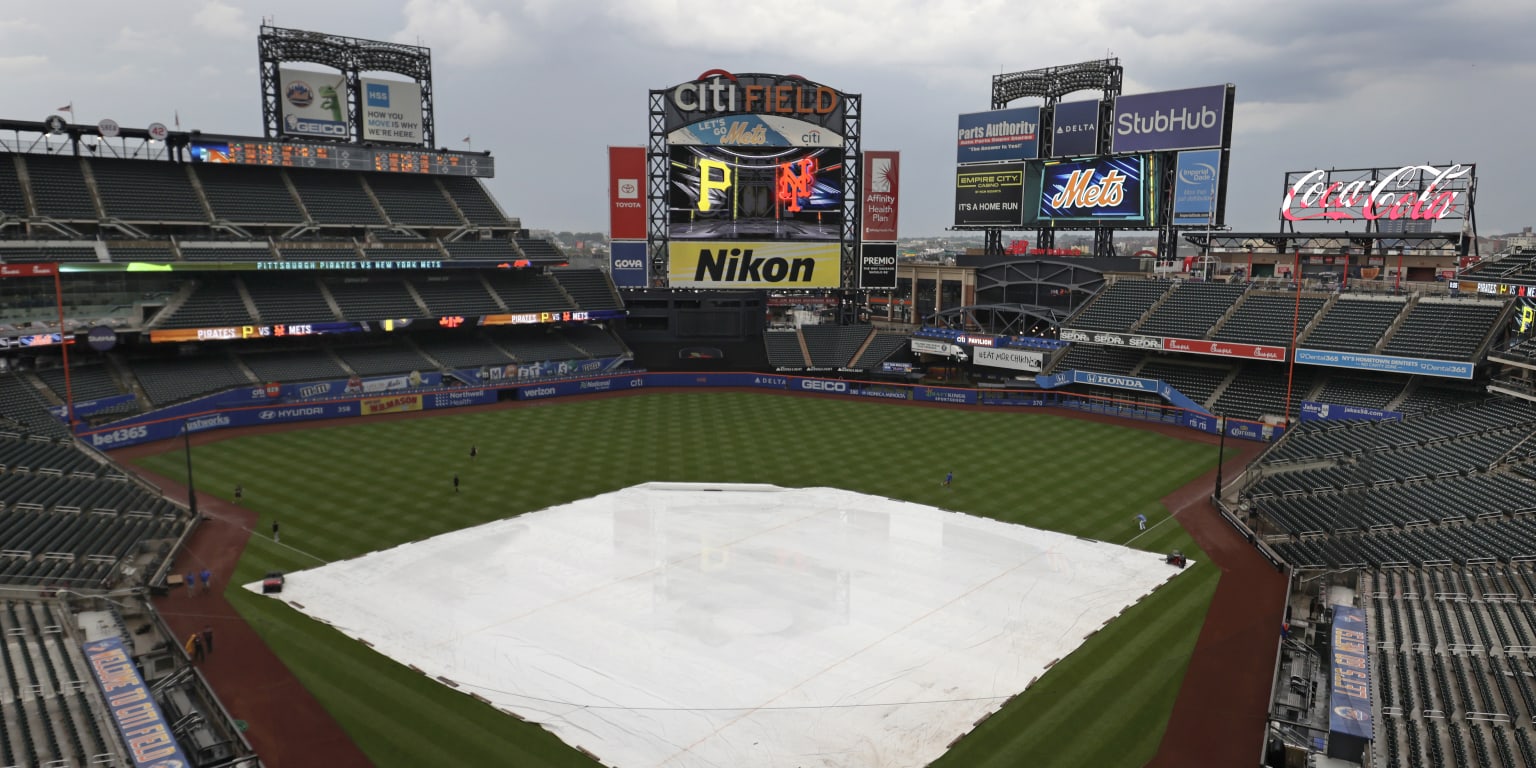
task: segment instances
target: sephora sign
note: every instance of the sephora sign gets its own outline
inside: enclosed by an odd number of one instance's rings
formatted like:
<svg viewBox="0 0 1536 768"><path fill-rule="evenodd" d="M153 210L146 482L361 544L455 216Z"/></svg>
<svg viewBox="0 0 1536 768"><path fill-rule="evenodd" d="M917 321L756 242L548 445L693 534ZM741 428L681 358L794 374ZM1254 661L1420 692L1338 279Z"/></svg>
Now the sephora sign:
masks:
<svg viewBox="0 0 1536 768"><path fill-rule="evenodd" d="M1283 221L1343 221L1464 219L1468 216L1475 184L1475 165L1455 164L1443 167L1425 165L1351 170L1317 170L1287 173L1285 198L1279 210Z"/></svg>

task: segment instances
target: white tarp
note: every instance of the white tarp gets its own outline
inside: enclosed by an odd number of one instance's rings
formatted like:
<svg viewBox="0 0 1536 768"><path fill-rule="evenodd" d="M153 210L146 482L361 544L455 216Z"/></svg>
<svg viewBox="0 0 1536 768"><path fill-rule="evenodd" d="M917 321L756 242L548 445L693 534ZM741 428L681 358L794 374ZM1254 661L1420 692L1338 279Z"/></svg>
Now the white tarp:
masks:
<svg viewBox="0 0 1536 768"><path fill-rule="evenodd" d="M1157 554L836 489L647 484L289 575L283 599L401 662L450 680L594 753L605 765L688 767L922 766L1081 643L1084 637L1176 573Z"/></svg>

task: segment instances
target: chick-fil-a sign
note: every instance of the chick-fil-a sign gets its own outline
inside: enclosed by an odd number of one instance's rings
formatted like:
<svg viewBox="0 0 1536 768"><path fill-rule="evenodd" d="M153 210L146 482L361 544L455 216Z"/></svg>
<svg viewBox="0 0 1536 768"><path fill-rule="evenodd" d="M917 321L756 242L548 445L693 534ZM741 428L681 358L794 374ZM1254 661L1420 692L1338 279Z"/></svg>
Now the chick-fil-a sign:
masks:
<svg viewBox="0 0 1536 768"><path fill-rule="evenodd" d="M1405 166L1395 169L1371 169L1347 172L1318 170L1288 174L1288 186L1281 209L1282 219L1287 221L1392 220L1432 220L1465 218L1476 166L1455 164L1442 168L1426 165ZM1337 177L1345 173L1355 178L1341 180Z"/></svg>

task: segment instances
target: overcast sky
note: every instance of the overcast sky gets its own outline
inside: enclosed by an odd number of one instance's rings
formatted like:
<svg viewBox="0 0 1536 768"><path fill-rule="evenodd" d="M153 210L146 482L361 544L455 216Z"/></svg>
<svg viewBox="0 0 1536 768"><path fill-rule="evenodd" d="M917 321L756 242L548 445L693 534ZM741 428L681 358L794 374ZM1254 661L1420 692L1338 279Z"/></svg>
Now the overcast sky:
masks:
<svg viewBox="0 0 1536 768"><path fill-rule="evenodd" d="M606 230L606 146L645 144L647 91L695 79L705 69L797 74L864 97L863 147L902 152L902 235L940 234L952 221L956 115L988 108L992 74L1117 56L1124 67L1126 94L1231 82L1237 86L1228 221L1237 230L1275 231L1285 170L1478 162L1478 230L1485 236L1536 223L1521 181L1536 175L1531 84L1536 81L1536 6L1526 0L1232 2L1105 0L1045 4L1004 0L788 0L757 4L696 0L403 0L273 0L262 5L179 0L145 4L91 2L67 6L0 0L0 99L6 118L39 120L72 101L78 123L109 117L128 127L158 121L211 132L260 135L261 126L256 37L264 15L280 26L426 45L433 50L438 142L459 149L464 135L495 154L499 174L490 187L505 209L533 229Z"/></svg>

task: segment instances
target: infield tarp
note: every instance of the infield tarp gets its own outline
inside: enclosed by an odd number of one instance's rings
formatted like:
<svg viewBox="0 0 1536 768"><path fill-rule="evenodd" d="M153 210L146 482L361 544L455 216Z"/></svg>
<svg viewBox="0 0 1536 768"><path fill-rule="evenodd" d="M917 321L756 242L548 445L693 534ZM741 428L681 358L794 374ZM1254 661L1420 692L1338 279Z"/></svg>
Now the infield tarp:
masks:
<svg viewBox="0 0 1536 768"><path fill-rule="evenodd" d="M787 489L757 485L651 483L288 574L284 594L272 596L371 645L376 651L541 726L606 765L682 768L917 768L928 764L1115 616L1182 571L1165 564L1161 554L830 488Z"/></svg>

